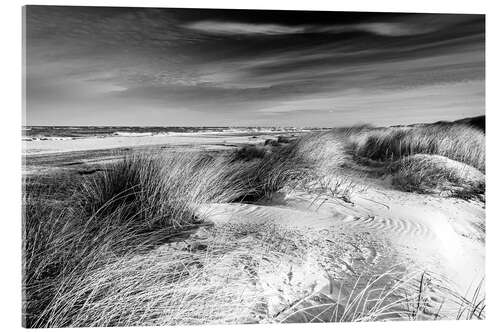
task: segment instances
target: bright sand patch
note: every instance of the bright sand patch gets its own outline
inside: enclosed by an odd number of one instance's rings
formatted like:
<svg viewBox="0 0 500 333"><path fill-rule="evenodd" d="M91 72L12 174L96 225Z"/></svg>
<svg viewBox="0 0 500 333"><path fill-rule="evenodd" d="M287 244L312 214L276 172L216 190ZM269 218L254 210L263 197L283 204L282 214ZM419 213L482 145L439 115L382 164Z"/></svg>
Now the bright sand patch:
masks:
<svg viewBox="0 0 500 333"><path fill-rule="evenodd" d="M328 264L332 269L329 274L334 275L346 285L354 285L359 277L380 274L397 264L406 269L416 269L428 272L447 282L454 290L462 295L470 296L484 275L484 209L477 204L458 200L419 195L385 189L383 192L373 188L353 196L351 205L340 200L330 199L315 205L312 195L304 193L289 193L280 206L265 206L246 204L216 204L204 206L200 211L201 215L218 226L228 223L246 225L256 224L273 225L294 230L300 230L321 242L329 242L333 255L329 258L316 258L318 268ZM311 290L332 296L340 302L347 297L338 284L333 284L324 273L317 276L310 275L305 281ZM275 285L274 292L280 296L282 288L275 284L279 271L261 275L263 285ZM306 261L300 269L300 264L295 264L295 270L306 275L308 271L319 271L310 267L312 262ZM452 317L455 309L440 308L441 313L450 312ZM391 282L385 280L379 282L383 285Z"/></svg>
<svg viewBox="0 0 500 333"><path fill-rule="evenodd" d="M268 136L261 136L254 138L249 135L233 135L213 134L209 135L205 134L179 135L169 134L171 135L139 136L117 136L99 137L81 138L69 140L51 140L29 141L23 141L23 153L29 155L51 153L56 153L102 149L110 149L126 147L150 146L161 145L176 145L180 146L187 145L198 145L202 146L247 143L262 143Z"/></svg>

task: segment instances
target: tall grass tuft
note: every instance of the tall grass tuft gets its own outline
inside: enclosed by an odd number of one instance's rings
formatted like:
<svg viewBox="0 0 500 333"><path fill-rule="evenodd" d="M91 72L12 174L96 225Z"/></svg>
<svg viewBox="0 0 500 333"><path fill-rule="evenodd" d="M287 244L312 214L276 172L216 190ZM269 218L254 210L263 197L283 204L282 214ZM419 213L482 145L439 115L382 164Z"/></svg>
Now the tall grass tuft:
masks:
<svg viewBox="0 0 500 333"><path fill-rule="evenodd" d="M434 154L444 156L454 160L468 164L484 172L485 168L485 137L483 132L477 129L464 125L450 123L452 124L430 125L415 127L395 128L373 129L351 137L352 148L355 155L373 160L386 161L391 161L399 159L406 156L417 154Z"/></svg>
<svg viewBox="0 0 500 333"><path fill-rule="evenodd" d="M455 161L445 157L436 155L416 154L401 159L391 164L388 168L392 174L392 184L403 190L407 191L423 193L434 193L468 199L476 198L483 199L485 188L485 177L483 173L475 168L467 164Z"/></svg>
<svg viewBox="0 0 500 333"><path fill-rule="evenodd" d="M57 202L57 208L47 206L55 192L49 188L33 189L24 197L24 299L25 325L29 327L52 326L50 321L55 315L52 309L59 309L60 293L86 275L89 270L96 270L122 258L150 251L184 230L196 227L203 223L197 216L197 206L212 202L230 202L258 200L295 182L305 175L306 166L297 159L292 159L286 150L249 161L232 160L225 154L213 156L200 153L182 153L170 155L135 155L127 157L122 161L109 166L103 171L81 179L81 183L73 184L74 193L68 193L63 203ZM75 304L75 309L82 304Z"/></svg>

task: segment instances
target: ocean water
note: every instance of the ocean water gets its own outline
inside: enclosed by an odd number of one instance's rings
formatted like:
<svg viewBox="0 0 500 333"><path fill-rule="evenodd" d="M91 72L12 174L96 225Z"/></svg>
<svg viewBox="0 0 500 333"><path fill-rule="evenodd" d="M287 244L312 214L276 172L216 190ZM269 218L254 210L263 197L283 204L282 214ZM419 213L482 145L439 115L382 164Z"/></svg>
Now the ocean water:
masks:
<svg viewBox="0 0 500 333"><path fill-rule="evenodd" d="M144 127L122 126L24 126L22 129L22 136L24 141L47 140L69 140L88 137L128 136L151 136L188 133L222 133L233 134L244 133L290 132L309 130L316 130L314 129L304 129L292 127Z"/></svg>

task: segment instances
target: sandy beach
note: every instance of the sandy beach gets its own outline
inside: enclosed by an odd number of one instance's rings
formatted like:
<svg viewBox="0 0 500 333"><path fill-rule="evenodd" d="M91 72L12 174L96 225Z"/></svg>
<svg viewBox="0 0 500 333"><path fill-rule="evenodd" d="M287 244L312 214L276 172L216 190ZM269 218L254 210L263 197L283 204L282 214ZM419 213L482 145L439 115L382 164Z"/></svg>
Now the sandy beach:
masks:
<svg viewBox="0 0 500 333"><path fill-rule="evenodd" d="M128 147L139 147L165 145L166 146L210 146L215 145L220 146L247 143L263 143L266 139L275 137L279 134L259 135L258 137L250 133L242 135L232 134L210 134L197 133L191 134L150 135L146 136L115 136L99 137L79 138L60 140L49 140L23 141L23 154L28 155L81 151L103 149L112 149Z"/></svg>

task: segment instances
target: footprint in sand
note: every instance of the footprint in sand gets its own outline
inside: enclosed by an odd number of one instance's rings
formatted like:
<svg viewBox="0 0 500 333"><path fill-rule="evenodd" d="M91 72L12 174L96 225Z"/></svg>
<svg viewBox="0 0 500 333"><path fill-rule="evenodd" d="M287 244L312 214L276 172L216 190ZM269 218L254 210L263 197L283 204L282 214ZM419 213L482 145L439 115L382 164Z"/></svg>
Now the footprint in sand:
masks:
<svg viewBox="0 0 500 333"><path fill-rule="evenodd" d="M377 258L377 252L375 248L371 246L357 245L353 242L348 242L348 245L352 248L352 252L354 252L353 256L353 260L366 265L366 264L370 265L374 263L376 258Z"/></svg>
<svg viewBox="0 0 500 333"><path fill-rule="evenodd" d="M377 257L377 253L374 247L362 247L361 250L364 260L367 264L373 264L375 260Z"/></svg>

